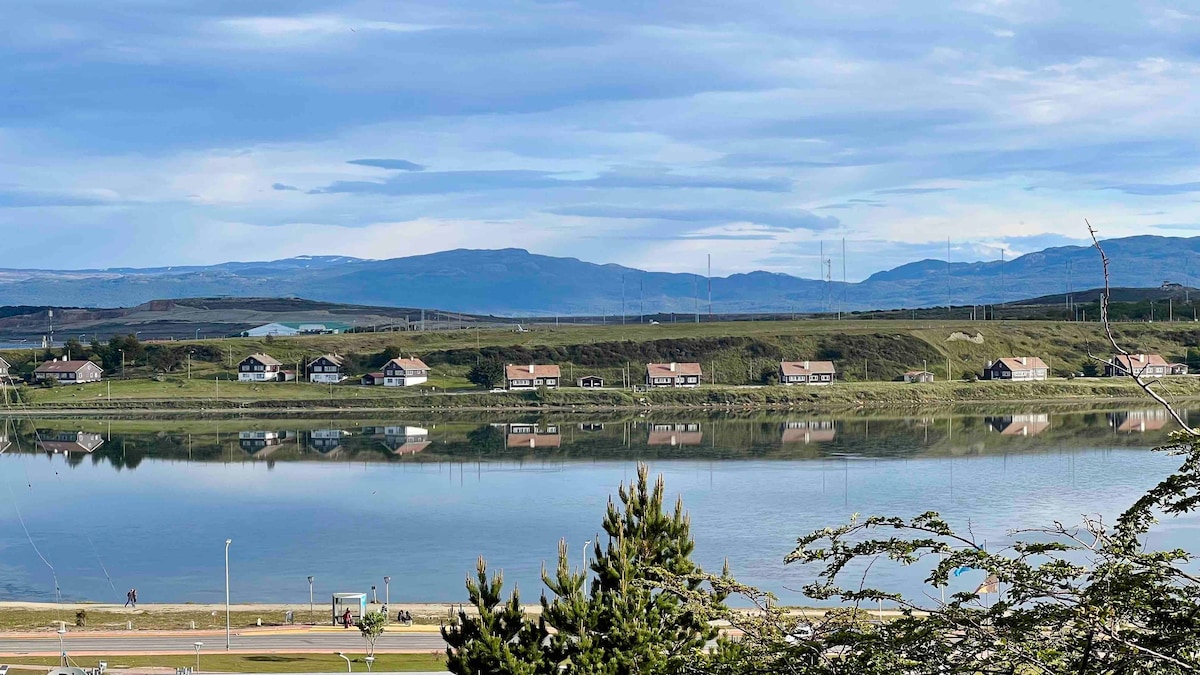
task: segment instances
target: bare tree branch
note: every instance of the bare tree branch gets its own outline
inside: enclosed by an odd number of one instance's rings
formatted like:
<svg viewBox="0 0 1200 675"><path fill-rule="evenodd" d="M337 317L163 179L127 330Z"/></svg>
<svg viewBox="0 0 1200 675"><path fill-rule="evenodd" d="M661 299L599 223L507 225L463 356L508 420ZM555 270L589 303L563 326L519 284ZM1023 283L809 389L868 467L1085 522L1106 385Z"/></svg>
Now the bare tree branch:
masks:
<svg viewBox="0 0 1200 675"><path fill-rule="evenodd" d="M1109 317L1109 304L1111 295L1109 265L1109 260L1098 239L1096 231L1085 218L1089 234L1101 260L1104 283L1104 288L1100 298L1101 322L1108 340L1118 355L1126 357L1127 363L1132 364L1131 354L1119 344L1115 337ZM1131 365L1127 368L1120 364L1120 360L1115 357L1111 361L1115 369L1125 373L1150 397L1164 408L1179 425L1183 432L1194 438L1200 438L1200 431L1191 428L1175 408L1152 388L1153 382L1147 383Z"/></svg>

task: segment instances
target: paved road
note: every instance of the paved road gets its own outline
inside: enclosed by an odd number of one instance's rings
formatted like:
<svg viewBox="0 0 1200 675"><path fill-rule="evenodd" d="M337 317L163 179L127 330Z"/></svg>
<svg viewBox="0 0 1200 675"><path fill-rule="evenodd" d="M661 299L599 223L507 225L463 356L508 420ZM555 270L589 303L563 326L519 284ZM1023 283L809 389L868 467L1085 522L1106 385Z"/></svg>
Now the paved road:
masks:
<svg viewBox="0 0 1200 675"><path fill-rule="evenodd" d="M145 634L113 635L90 635L70 632L64 639L64 645L69 654L95 654L99 653L125 655L144 653L195 653L195 641L204 641L202 652L224 652L224 635L149 635ZM364 642L358 631L344 633L270 633L235 635L231 637L231 649L236 652L261 653L276 651L301 652L337 652L358 653L364 650ZM439 651L447 646L438 633L389 633L380 637L375 650L382 652L421 651ZM59 645L57 636L43 637L0 637L0 654L33 655L58 655Z"/></svg>

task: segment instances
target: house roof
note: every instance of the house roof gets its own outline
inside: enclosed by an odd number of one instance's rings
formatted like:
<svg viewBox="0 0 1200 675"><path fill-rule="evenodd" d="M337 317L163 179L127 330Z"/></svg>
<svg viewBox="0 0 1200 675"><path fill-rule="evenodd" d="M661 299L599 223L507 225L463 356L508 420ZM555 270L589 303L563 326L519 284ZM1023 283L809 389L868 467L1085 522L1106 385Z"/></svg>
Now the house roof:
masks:
<svg viewBox="0 0 1200 675"><path fill-rule="evenodd" d="M1038 357L1007 357L998 359L993 365L997 365L1002 364L1011 371L1015 371L1039 369L1049 369L1043 360Z"/></svg>
<svg viewBox="0 0 1200 675"><path fill-rule="evenodd" d="M76 373L88 365L100 367L90 361L82 360L61 361L60 360L46 362L37 367L35 372L40 373Z"/></svg>
<svg viewBox="0 0 1200 675"><path fill-rule="evenodd" d="M1139 370L1149 366L1166 367L1171 366L1161 355L1155 354L1134 354L1130 355L1117 355L1112 358L1111 362L1123 369L1130 370Z"/></svg>
<svg viewBox="0 0 1200 675"><path fill-rule="evenodd" d="M531 447L561 447L561 435L557 434L521 433L511 433L506 435L506 446L510 448Z"/></svg>
<svg viewBox="0 0 1200 675"><path fill-rule="evenodd" d="M680 375L685 375L702 376L702 369L700 363L649 363L647 366L647 373L650 378L665 378L676 377Z"/></svg>
<svg viewBox="0 0 1200 675"><path fill-rule="evenodd" d="M506 378L509 380L522 380L536 378L557 378L561 377L561 371L559 366L551 364L545 365L536 364L526 365L516 365L510 364L505 367Z"/></svg>
<svg viewBox="0 0 1200 675"><path fill-rule="evenodd" d="M254 359L267 366L281 366L282 363L269 355L261 353L253 354L243 359L243 362L250 359Z"/></svg>
<svg viewBox="0 0 1200 675"><path fill-rule="evenodd" d="M385 377L384 372L371 372L364 377L370 377L374 379L381 379Z"/></svg>
<svg viewBox="0 0 1200 675"><path fill-rule="evenodd" d="M325 359L335 365L340 367L343 363L343 359L339 355L333 354L325 354L309 363L310 366L318 360Z"/></svg>
<svg viewBox="0 0 1200 675"><path fill-rule="evenodd" d="M417 358L394 358L385 365L392 365L405 370L429 370L429 366L421 360Z"/></svg>
<svg viewBox="0 0 1200 675"><path fill-rule="evenodd" d="M697 445L701 443L703 439L702 431L683 431L665 430L663 431L651 431L648 436L647 445L657 446L662 445L676 446L685 445Z"/></svg>
<svg viewBox="0 0 1200 675"><path fill-rule="evenodd" d="M10 365L3 357L0 357L0 367L11 367L11 363Z"/></svg>
<svg viewBox="0 0 1200 675"><path fill-rule="evenodd" d="M603 377L596 375L583 375L578 378L580 380L599 380L603 381Z"/></svg>
<svg viewBox="0 0 1200 675"><path fill-rule="evenodd" d="M836 373L836 369L834 365L831 361L795 361L791 362L785 361L781 363L782 373L786 376L806 375L815 373L826 374L832 374Z"/></svg>
<svg viewBox="0 0 1200 675"><path fill-rule="evenodd" d="M912 371L908 371L904 374L907 376L932 375L933 373L929 371L914 370Z"/></svg>

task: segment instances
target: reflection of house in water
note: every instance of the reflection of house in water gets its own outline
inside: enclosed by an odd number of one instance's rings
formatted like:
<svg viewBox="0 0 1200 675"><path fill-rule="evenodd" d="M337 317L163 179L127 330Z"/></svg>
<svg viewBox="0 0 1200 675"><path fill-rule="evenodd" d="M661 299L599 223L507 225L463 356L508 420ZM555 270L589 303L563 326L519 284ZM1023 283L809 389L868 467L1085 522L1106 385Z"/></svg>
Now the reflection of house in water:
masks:
<svg viewBox="0 0 1200 675"><path fill-rule="evenodd" d="M1169 413L1164 409L1143 410L1108 413L1107 417L1110 425L1115 431L1123 433L1143 433L1147 431L1157 431L1163 429L1171 420Z"/></svg>
<svg viewBox="0 0 1200 675"><path fill-rule="evenodd" d="M0 435L0 454L5 453L11 445L11 441L7 435Z"/></svg>
<svg viewBox="0 0 1200 675"><path fill-rule="evenodd" d="M239 435L239 444L243 451L253 456L265 457L275 452L279 445L293 438L293 432L260 431L241 431Z"/></svg>
<svg viewBox="0 0 1200 675"><path fill-rule="evenodd" d="M418 453L426 449L432 443L429 439L429 430L421 427L397 425L378 427L366 427L364 433L380 441L383 446L395 454L401 455Z"/></svg>
<svg viewBox="0 0 1200 675"><path fill-rule="evenodd" d="M579 423L577 428L581 431L591 432L602 431L606 428L604 423Z"/></svg>
<svg viewBox="0 0 1200 675"><path fill-rule="evenodd" d="M81 453L91 453L101 446L105 441L100 433L78 432L38 431L37 436L40 447L46 451L56 454Z"/></svg>
<svg viewBox="0 0 1200 675"><path fill-rule="evenodd" d="M784 424L782 439L782 443L800 443L807 444L815 442L829 442L834 440L836 435L836 428L834 420L810 420L808 421L789 421Z"/></svg>
<svg viewBox="0 0 1200 675"><path fill-rule="evenodd" d="M672 446L697 445L702 442L703 435L699 423L682 423L680 424L652 424L648 439L647 444L653 446L667 445Z"/></svg>
<svg viewBox="0 0 1200 675"><path fill-rule="evenodd" d="M310 449L322 454L326 454L336 450L342 445L342 439L350 435L350 432L338 429L320 429L308 432L308 440L307 444Z"/></svg>
<svg viewBox="0 0 1200 675"><path fill-rule="evenodd" d="M537 424L529 423L516 423L507 425L506 444L507 448L544 448L561 446L561 436L557 425L547 425L543 427Z"/></svg>
<svg viewBox="0 0 1200 675"><path fill-rule="evenodd" d="M986 417L985 422L994 430L999 432L1003 436L1034 436L1046 430L1050 425L1050 416L1046 414L1021 414L1008 416Z"/></svg>

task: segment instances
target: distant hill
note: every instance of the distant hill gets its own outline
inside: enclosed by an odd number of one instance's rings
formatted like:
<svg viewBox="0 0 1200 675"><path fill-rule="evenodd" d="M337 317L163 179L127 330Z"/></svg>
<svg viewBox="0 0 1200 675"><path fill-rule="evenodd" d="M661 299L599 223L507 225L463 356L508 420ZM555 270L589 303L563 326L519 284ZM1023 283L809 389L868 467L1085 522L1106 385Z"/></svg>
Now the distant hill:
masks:
<svg viewBox="0 0 1200 675"><path fill-rule="evenodd" d="M366 260L344 257L305 257L266 262L233 262L210 266L60 271L0 269L0 305L130 307L155 299L221 296L246 297L302 297L325 302L398 307L436 307L454 311L496 315L619 314L622 308L622 287L626 314L708 311L707 280L697 275L646 271L615 265L533 254L520 249L458 250L387 260ZM1004 262L947 263L936 260L923 260L876 273L860 283L841 284L759 271L712 279L712 308L715 313L843 311L993 303L1065 293L1070 288L1097 288L1103 284L1096 252L1086 246L1049 248ZM1139 236L1103 242L1112 261L1112 285L1131 288L1157 288L1166 280L1187 285L1200 265L1200 238Z"/></svg>

